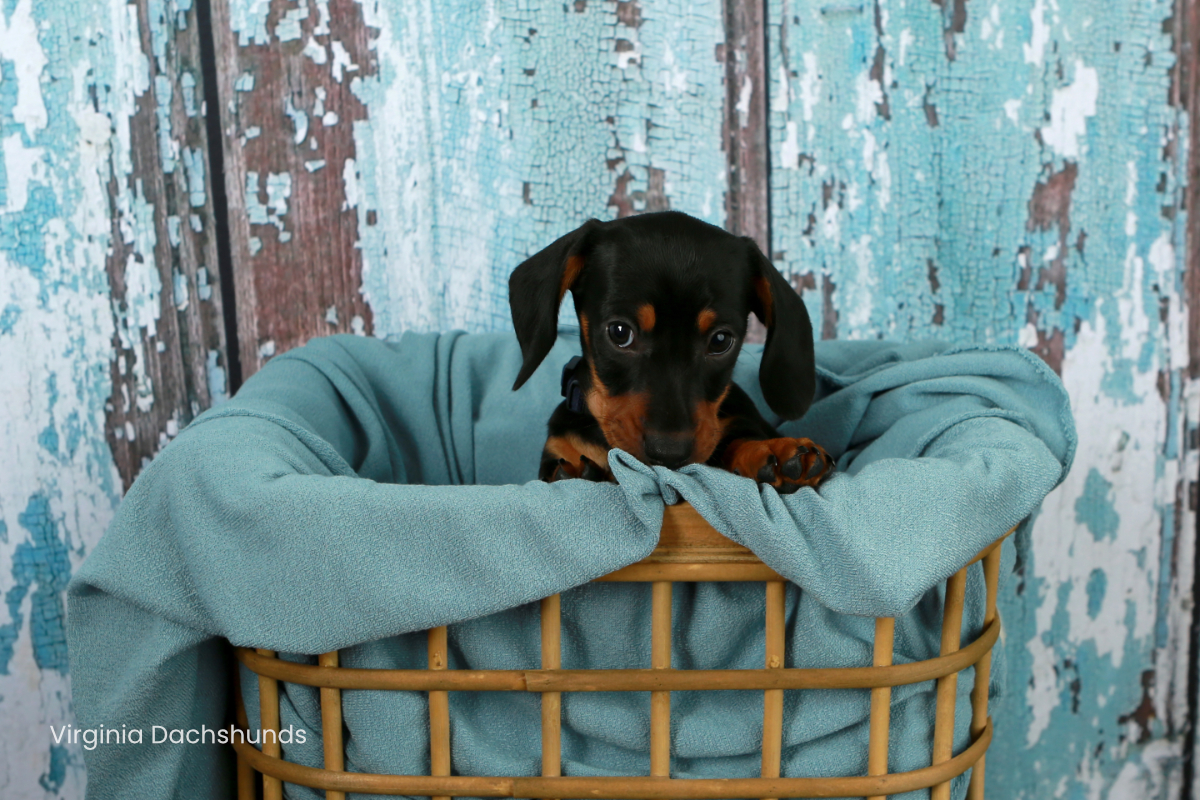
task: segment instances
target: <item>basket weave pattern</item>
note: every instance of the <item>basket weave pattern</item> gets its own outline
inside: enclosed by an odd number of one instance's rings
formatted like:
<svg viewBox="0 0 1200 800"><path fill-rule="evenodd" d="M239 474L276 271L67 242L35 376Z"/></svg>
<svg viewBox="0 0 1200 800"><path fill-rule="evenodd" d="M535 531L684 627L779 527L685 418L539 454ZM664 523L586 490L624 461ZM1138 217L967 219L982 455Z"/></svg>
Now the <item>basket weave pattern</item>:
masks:
<svg viewBox="0 0 1200 800"><path fill-rule="evenodd" d="M967 566L947 580L940 653L936 659L893 665L894 618L876 619L873 665L849 668L785 668L785 579L758 560L753 553L718 534L687 504L666 508L659 545L649 558L599 579L603 581L648 582L652 585L652 666L648 669L561 670L561 614L558 594L541 600L541 670L447 670L447 628L428 630L428 670L340 669L337 651L321 655L316 666L281 660L271 651L236 648L237 659L258 676L262 730L280 730L279 680L319 688L324 749L323 770L283 761L277 737L258 748L236 741L239 800L254 800L260 773L264 800L281 800L283 781L325 790L328 800L344 800L346 792L450 798L460 796L532 798L627 798L631 800L854 797L881 799L893 794L929 787L932 800L949 800L951 779L973 767L967 800L983 800L985 755L993 734L987 697L992 650L1001 629L996 607L1002 539L985 549L970 564L982 561L986 587L986 614L981 635L965 646L960 642ZM763 669L676 670L670 666L673 582L750 581L766 584L766 655ZM670 692L731 689L763 691L764 711L761 778L671 779L670 775ZM542 773L541 777L491 777L451 776L448 691L516 691L541 693ZM821 778L781 777L783 694L787 689L868 689L871 693L867 775ZM650 691L650 776L641 777L565 777L561 775L561 696L563 692ZM341 690L427 691L430 722L430 776L388 775L344 771ZM907 772L887 773L891 687L936 680L936 707L931 766ZM958 672L976 666L972 694L971 744L957 756L951 751ZM244 729L248 722L239 697L238 722Z"/></svg>

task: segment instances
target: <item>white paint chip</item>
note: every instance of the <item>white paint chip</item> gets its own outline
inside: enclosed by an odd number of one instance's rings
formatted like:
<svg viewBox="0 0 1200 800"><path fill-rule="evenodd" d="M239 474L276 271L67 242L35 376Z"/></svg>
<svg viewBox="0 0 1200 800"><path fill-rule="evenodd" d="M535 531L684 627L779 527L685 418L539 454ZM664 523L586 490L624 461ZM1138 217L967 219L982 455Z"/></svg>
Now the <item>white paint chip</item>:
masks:
<svg viewBox="0 0 1200 800"><path fill-rule="evenodd" d="M814 107L818 101L821 88L821 79L818 69L818 62L816 54L810 52L803 55L804 68L800 82L799 92L803 110L803 119L807 122L812 122Z"/></svg>
<svg viewBox="0 0 1200 800"><path fill-rule="evenodd" d="M1079 59L1075 63L1074 81L1068 86L1054 90L1051 104L1049 124L1041 128L1042 141L1064 158L1077 159L1080 153L1079 137L1086 135L1086 119L1096 115L1096 104L1099 88L1097 69L1087 66Z"/></svg>
<svg viewBox="0 0 1200 800"><path fill-rule="evenodd" d="M334 40L331 44L333 59L331 69L331 73L336 82L341 83L343 79L343 73L357 71L358 67L352 61L348 52L340 41Z"/></svg>
<svg viewBox="0 0 1200 800"><path fill-rule="evenodd" d="M298 109L293 105L291 97L289 95L286 99L284 112L286 116L290 118L294 127L294 133L293 140L295 144L299 145L307 138L309 125L308 114L302 109Z"/></svg>
<svg viewBox="0 0 1200 800"><path fill-rule="evenodd" d="M752 78L748 75L744 77L742 85L740 88L736 108L738 115L739 125L744 128L747 124L754 88Z"/></svg>
<svg viewBox="0 0 1200 800"><path fill-rule="evenodd" d="M1050 30L1045 19L1046 8L1043 0L1036 0L1030 12L1031 24L1031 38L1028 44L1023 45L1023 55L1026 63L1041 67L1043 60L1045 48L1050 38Z"/></svg>
<svg viewBox="0 0 1200 800"><path fill-rule="evenodd" d="M15 133L3 139L3 154L6 180L7 202L3 210L11 212L24 210L28 201L28 185L39 179L43 172L44 164L44 149L39 147L24 147L22 133Z"/></svg>
<svg viewBox="0 0 1200 800"><path fill-rule="evenodd" d="M1022 106L1022 100L1018 99L1013 99L1004 102L1003 106L1006 117L1016 125L1020 125L1020 110Z"/></svg>
<svg viewBox="0 0 1200 800"><path fill-rule="evenodd" d="M781 168L794 170L799 168L799 162L800 150L798 142L798 123L790 120L786 123L786 137L781 147Z"/></svg>
<svg viewBox="0 0 1200 800"><path fill-rule="evenodd" d="M15 79L16 85L16 102L10 112L12 122L24 127L24 133L32 141L35 137L36 132L47 127L49 119L42 92L42 74L48 62L34 20L32 9L34 0L19 0L15 7L0 16L0 53L4 53L6 58L12 59L15 73L3 76L5 83Z"/></svg>
<svg viewBox="0 0 1200 800"><path fill-rule="evenodd" d="M358 194L358 180L356 167L356 163L354 159L348 159L344 162L343 173L343 178L345 194L345 200L342 207L343 211L357 207L359 201Z"/></svg>

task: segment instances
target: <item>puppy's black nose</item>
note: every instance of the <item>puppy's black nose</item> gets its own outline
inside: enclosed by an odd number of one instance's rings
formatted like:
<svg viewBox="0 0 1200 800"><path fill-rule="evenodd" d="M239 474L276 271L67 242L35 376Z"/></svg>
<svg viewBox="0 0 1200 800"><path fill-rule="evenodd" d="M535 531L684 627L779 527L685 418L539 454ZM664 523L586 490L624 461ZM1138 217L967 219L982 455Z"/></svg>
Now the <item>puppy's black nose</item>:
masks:
<svg viewBox="0 0 1200 800"><path fill-rule="evenodd" d="M688 463L693 449L693 438L690 433L672 434L662 434L646 432L644 439L644 446L646 458L650 464L663 466L671 469L675 469Z"/></svg>

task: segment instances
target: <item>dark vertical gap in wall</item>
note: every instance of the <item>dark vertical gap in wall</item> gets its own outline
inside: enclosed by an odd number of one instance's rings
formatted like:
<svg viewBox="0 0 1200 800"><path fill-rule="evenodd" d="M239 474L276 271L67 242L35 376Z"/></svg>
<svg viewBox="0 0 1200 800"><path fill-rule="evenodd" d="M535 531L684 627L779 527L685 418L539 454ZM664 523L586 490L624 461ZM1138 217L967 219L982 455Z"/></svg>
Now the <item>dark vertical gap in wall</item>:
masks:
<svg viewBox="0 0 1200 800"><path fill-rule="evenodd" d="M1188 640L1188 653L1186 685L1187 718L1184 722L1182 753L1181 800L1192 800L1195 796L1195 759L1197 714L1200 710L1200 676L1196 667L1200 661L1200 614L1193 604ZM1200 592L1200 547L1196 547L1193 556L1193 574L1192 597L1197 597ZM1182 502L1195 504L1199 475L1194 475L1187 485ZM1190 253L1186 256L1189 269L1195 269L1196 253ZM1200 517L1197 517L1197 528L1193 533L1200 542ZM1183 535L1182 530L1176 535Z"/></svg>
<svg viewBox="0 0 1200 800"><path fill-rule="evenodd" d="M736 110L737 92L737 56L736 51L737 35L740 28L736 14L739 0L723 0L722 5L724 35L725 85L723 145L726 153L727 183L725 210L725 229L732 233L742 235L746 233L742 228L742 212L741 207L743 202L740 137Z"/></svg>
<svg viewBox="0 0 1200 800"><path fill-rule="evenodd" d="M771 184L772 170L770 127L770 54L770 0L762 0L762 72L760 76L763 98L762 103L765 108L763 128L764 195L763 224L767 259L774 261L774 251Z"/></svg>
<svg viewBox="0 0 1200 800"><path fill-rule="evenodd" d="M1183 191L1183 211L1189 224L1185 235L1184 275L1185 301L1191 313L1189 323L1189 377L1194 380L1200 377L1200 228L1197 224L1200 212L1200 74L1200 0L1177 0L1174 9L1174 34L1177 63L1171 101L1189 120L1189 144ZM1187 719L1183 723L1181 800L1192 800L1195 796L1196 765L1195 758L1197 721L1200 709L1200 614L1193 603L1191 624L1189 630L1186 687ZM1193 512L1200 503L1200 473L1189 478L1179 502L1188 504ZM1200 597L1200 547L1196 547L1193 556L1192 598ZM1200 515L1193 536L1200 542ZM1196 442L1184 441L1185 451L1197 446Z"/></svg>
<svg viewBox="0 0 1200 800"><path fill-rule="evenodd" d="M766 22L769 0L722 0L724 34L725 90L722 139L726 155L728 182L725 200L725 227L731 233L749 237L758 243L768 258L772 256L773 244L771 240L768 118L769 112L767 51L768 29ZM765 338L765 329L756 317L750 317L746 338L747 342L762 342ZM739 113L738 104L742 89L748 82L751 89L750 105Z"/></svg>
<svg viewBox="0 0 1200 800"><path fill-rule="evenodd" d="M1197 673L1197 665L1200 658L1200 616L1193 605L1188 645L1187 710L1187 719L1184 725L1181 787L1180 800L1194 800L1196 730L1197 713L1200 709L1200 677ZM1192 593L1194 598L1200 590L1200 584L1196 580L1196 576L1200 575L1200 546L1194 552ZM1200 518L1194 535L1200 538ZM1193 491L1197 484L1192 483L1189 489ZM1200 476L1193 476L1194 481ZM1189 498L1183 502L1191 502Z"/></svg>
<svg viewBox="0 0 1200 800"><path fill-rule="evenodd" d="M226 355L230 397L238 390L242 382L232 250L229 232L227 197L223 152L223 138L215 40L212 24L211 0L196 0L202 75L206 112L205 116L208 142L208 158L215 222L219 275L226 339Z"/></svg>
<svg viewBox="0 0 1200 800"><path fill-rule="evenodd" d="M769 97L769 69L767 64L769 0L723 0L725 84L723 143L726 152L728 181L725 203L725 228L732 233L749 237L757 242L768 257L773 255L770 218ZM765 339L765 329L754 316L750 318L746 341L761 342ZM748 83L751 90L749 107L739 112L738 104L742 88Z"/></svg>

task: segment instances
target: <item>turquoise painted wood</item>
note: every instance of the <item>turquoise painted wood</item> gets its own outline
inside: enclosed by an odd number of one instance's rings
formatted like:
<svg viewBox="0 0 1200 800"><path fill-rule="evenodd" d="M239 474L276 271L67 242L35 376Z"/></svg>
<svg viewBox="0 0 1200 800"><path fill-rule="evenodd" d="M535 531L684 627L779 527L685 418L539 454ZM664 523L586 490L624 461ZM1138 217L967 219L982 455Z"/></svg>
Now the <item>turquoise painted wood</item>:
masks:
<svg viewBox="0 0 1200 800"><path fill-rule="evenodd" d="M358 197L364 259L364 290L371 298L379 333L411 328L508 328L507 277L522 259L591 216L603 218L671 207L722 224L727 163L722 148L725 66L715 55L725 41L720 0L663 4L548 1L504 6L469 3L385 2L367 23L380 28L379 71L355 91L371 111L367 122L356 128ZM365 213L376 208L381 224L365 226Z"/></svg>
<svg viewBox="0 0 1200 800"><path fill-rule="evenodd" d="M654 5L625 2L436 3L401 0L364 4L322 0L313 7L238 1L218 10L221 78L231 100L223 106L242 361L249 373L263 360L317 334L347 329L384 335L407 329L508 328L507 275L523 258L587 219L670 207L722 224L726 192L724 27L720 0ZM320 294L313 276L313 251L325 252L329 220L358 235L330 256L336 267L317 266L327 286L350 283ZM361 291L370 313L341 301ZM288 295L285 305L257 300Z"/></svg>
<svg viewBox="0 0 1200 800"><path fill-rule="evenodd" d="M0 788L5 798L83 797L79 745L54 744L49 728L70 722L69 677L62 646L62 587L98 537L137 468L198 411L226 395L228 379L214 241L211 181L221 179L228 195L239 355L245 372L312 336L341 330L379 336L412 329L508 328L506 277L517 262L586 219L672 207L759 237L801 290L823 336L943 337L966 344L1017 342L1043 355L1072 390L1082 440L1074 473L1043 508L1003 603L1009 676L988 769L991 798L1180 798L1196 520L1189 502L1200 465L1192 448L1200 415L1185 270L1187 117L1176 103L1180 19L1166 0L1115 0L1106 4L983 0L768 0L764 28L732 0L493 0L212 0L220 109L205 109L193 0L7 0L0 4L0 567ZM203 129L206 112L220 117L225 165L214 177ZM744 186L729 165L769 164L770 188Z"/></svg>
<svg viewBox="0 0 1200 800"><path fill-rule="evenodd" d="M8 0L0 5L0 341L0 698L0 795L9 800L83 797L82 745L70 743L65 727L73 722L64 628L64 590L74 568L96 543L138 468L198 412L227 394L224 336L209 187L195 8L189 0L128 3L123 0Z"/></svg>
<svg viewBox="0 0 1200 800"><path fill-rule="evenodd" d="M805 298L825 337L940 337L965 344L1018 343L1036 350L1061 374L1073 398L1081 439L1075 469L1038 516L1031 541L1021 542L1021 569L1003 599L1009 694L997 710L997 737L989 763L989 791L999 798L1093 797L1176 797L1181 776L1195 516L1183 501L1196 477L1196 452L1185 449L1185 434L1197 426L1197 384L1189 373L1182 188L1187 160L1185 115L1172 104L1172 3L925 2L810 3L772 0L769 10L772 245L779 263L810 291Z"/></svg>

